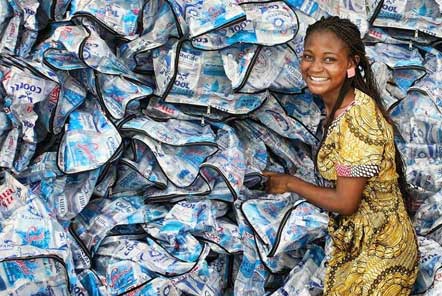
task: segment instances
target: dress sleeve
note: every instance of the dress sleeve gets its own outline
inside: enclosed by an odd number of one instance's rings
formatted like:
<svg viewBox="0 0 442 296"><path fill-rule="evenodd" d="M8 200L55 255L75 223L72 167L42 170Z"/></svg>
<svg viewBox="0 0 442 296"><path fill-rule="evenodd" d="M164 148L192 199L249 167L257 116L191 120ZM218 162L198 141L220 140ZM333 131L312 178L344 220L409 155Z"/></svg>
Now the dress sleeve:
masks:
<svg viewBox="0 0 442 296"><path fill-rule="evenodd" d="M381 169L381 164L383 157L386 144L386 128L382 123L381 115L376 112L361 112L360 108L355 107L346 114L340 127L339 135L338 139L337 156L335 167L337 176L350 177L365 177L370 178L378 175Z"/></svg>

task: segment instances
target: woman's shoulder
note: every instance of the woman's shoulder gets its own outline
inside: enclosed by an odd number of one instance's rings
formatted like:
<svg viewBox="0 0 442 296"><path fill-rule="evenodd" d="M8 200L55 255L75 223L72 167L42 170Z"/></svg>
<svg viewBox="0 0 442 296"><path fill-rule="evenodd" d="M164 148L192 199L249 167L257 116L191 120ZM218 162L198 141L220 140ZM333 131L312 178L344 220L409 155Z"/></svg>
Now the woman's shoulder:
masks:
<svg viewBox="0 0 442 296"><path fill-rule="evenodd" d="M385 144L386 140L391 137L391 126L384 117L382 113L377 106L375 100L363 92L355 88L355 103L346 116L342 128L346 129L357 138L371 144L381 145Z"/></svg>
<svg viewBox="0 0 442 296"><path fill-rule="evenodd" d="M361 109L365 109L368 111L372 111L372 112L376 111L377 107L375 100L370 96L362 91L358 89L355 89L355 106L357 106Z"/></svg>

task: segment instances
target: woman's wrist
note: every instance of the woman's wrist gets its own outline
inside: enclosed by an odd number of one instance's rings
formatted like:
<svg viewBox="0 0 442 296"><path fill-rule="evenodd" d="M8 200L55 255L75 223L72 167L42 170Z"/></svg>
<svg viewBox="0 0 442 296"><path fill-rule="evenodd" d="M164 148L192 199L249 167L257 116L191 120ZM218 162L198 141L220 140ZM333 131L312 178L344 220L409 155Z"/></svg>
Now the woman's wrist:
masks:
<svg viewBox="0 0 442 296"><path fill-rule="evenodd" d="M298 187L299 182L299 178L295 176L289 175L287 175L286 190L288 192L296 192L296 190Z"/></svg>

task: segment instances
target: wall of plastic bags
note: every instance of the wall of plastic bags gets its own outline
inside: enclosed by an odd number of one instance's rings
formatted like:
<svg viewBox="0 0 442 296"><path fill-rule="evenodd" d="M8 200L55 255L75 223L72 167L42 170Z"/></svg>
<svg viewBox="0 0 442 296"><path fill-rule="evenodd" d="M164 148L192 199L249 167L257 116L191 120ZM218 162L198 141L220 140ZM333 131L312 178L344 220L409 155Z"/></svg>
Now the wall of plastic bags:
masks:
<svg viewBox="0 0 442 296"><path fill-rule="evenodd" d="M321 102L306 90L299 71L299 59L306 27L322 16L333 15L349 18L360 27L378 80L386 107L401 129L396 139L407 165L407 180L413 191L414 226L418 235L421 254L420 271L413 293L417 295L442 295L442 17L440 0L245 1L241 0L0 0L0 295L273 295L320 295L323 287L324 266L330 241L327 236L328 214L292 194L268 195L263 192L261 172L265 169L293 174L313 183L323 184L315 173L312 156L319 139L317 128L324 112Z"/></svg>

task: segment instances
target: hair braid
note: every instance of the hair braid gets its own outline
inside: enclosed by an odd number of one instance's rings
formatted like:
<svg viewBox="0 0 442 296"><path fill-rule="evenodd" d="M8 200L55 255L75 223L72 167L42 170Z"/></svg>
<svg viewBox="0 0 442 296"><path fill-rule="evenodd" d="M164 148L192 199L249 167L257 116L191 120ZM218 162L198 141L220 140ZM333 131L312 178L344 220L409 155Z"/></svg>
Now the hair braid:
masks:
<svg viewBox="0 0 442 296"><path fill-rule="evenodd" d="M308 27L306 32L304 43L313 32L329 31L333 33L346 44L350 58L352 58L357 65L356 70L356 75L352 78L347 78L341 88L337 99L324 126L324 134L322 140L319 145L317 152L319 151L327 136L328 130L334 118L336 111L342 103L345 96L352 87L356 88L373 98L377 106L384 117L393 127L395 134L399 133L397 127L388 114L382 102L381 95L368 59L366 55L365 46L361 38L361 34L357 26L349 20L340 18L335 16L325 18L323 17L318 21ZM410 199L407 188L408 186L406 181L404 163L396 144L394 142L395 150L395 158L396 170L399 176L398 181L400 190L402 194L408 212L410 213ZM315 154L315 166L317 166L317 159L318 153ZM360 58L358 64L355 58L357 56Z"/></svg>

